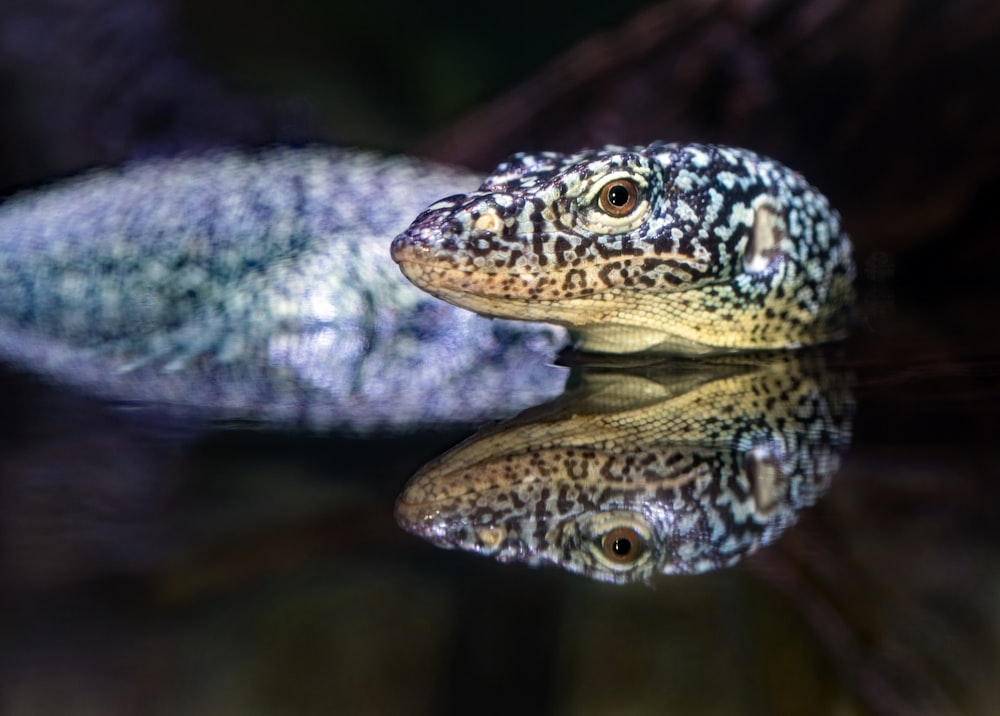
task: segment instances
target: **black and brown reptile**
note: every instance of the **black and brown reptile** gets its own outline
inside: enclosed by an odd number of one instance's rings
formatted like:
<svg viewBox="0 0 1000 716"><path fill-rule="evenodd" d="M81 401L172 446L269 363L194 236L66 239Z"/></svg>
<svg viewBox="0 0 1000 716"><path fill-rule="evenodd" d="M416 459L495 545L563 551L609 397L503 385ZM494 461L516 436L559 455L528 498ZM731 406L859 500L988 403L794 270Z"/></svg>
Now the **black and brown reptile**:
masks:
<svg viewBox="0 0 1000 716"><path fill-rule="evenodd" d="M798 347L843 337L847 326L854 273L851 244L828 200L795 172L777 162L746 150L723 146L656 143L641 147L607 147L570 154L548 153L518 154L499 166L477 191L448 197L428 207L392 245L393 256L411 282L444 300L488 316L552 322L578 330L585 350L610 353L648 351L689 354Z"/></svg>

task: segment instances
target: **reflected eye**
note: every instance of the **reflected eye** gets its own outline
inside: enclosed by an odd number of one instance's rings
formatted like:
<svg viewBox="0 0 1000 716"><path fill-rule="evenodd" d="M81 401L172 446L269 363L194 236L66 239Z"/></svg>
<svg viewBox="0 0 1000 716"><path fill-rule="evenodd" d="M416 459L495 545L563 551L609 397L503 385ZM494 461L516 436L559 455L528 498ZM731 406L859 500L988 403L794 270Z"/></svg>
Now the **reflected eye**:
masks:
<svg viewBox="0 0 1000 716"><path fill-rule="evenodd" d="M640 535L634 529L623 527L614 529L601 537L601 546L605 556L610 560L621 563L627 563L635 561L641 553L643 548L643 541Z"/></svg>
<svg viewBox="0 0 1000 716"><path fill-rule="evenodd" d="M599 193L598 202L600 209L609 215L615 217L624 217L634 210L638 202L638 190L633 181L626 179L616 179L604 186Z"/></svg>

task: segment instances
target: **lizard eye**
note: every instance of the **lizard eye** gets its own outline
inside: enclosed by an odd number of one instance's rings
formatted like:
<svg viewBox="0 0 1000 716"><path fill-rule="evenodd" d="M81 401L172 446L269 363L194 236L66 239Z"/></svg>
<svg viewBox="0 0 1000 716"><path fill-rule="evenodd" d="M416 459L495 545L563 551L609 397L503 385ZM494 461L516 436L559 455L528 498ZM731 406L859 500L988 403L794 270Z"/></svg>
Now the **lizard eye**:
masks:
<svg viewBox="0 0 1000 716"><path fill-rule="evenodd" d="M605 555L610 561L620 563L630 563L635 561L643 550L643 540L636 530L626 527L620 527L607 532L601 539L601 548Z"/></svg>
<svg viewBox="0 0 1000 716"><path fill-rule="evenodd" d="M634 210L638 202L638 190L634 182L628 179L615 179L604 186L600 191L598 197L598 204L601 210L613 217L624 217Z"/></svg>

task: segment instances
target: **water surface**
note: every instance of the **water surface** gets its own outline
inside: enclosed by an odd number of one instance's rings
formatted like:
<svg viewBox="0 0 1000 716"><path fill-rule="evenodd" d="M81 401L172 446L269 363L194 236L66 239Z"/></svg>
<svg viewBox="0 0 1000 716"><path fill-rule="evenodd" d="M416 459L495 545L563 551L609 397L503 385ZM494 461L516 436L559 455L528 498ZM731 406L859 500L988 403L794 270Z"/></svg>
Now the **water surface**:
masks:
<svg viewBox="0 0 1000 716"><path fill-rule="evenodd" d="M476 431L473 424L365 437L233 425L205 427L150 410L110 406L10 370L1 377L6 406L0 427L0 579L4 606L0 632L0 712L12 714L483 713L487 712L797 714L802 713L989 714L1000 697L1000 536L996 402L1000 395L1000 340L979 328L985 298L921 305L884 291L871 291L854 337L827 356L850 379L853 403L850 440L823 494L801 509L774 539L734 565L698 574L654 575L644 583L606 584L550 566L531 568L457 550L441 550L396 526L392 506L409 479L426 464Z"/></svg>

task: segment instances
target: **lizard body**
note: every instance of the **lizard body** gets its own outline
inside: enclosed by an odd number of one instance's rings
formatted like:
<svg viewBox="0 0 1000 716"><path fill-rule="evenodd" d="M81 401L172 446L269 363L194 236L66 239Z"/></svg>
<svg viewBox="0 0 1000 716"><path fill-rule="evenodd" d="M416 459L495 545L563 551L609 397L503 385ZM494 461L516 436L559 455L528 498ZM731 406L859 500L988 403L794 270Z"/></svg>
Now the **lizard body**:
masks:
<svg viewBox="0 0 1000 716"><path fill-rule="evenodd" d="M355 150L307 147L252 152L220 151L201 156L155 159L97 171L14 196L0 205L0 360L89 394L119 402L176 407L209 416L356 430L471 421L505 414L560 392L565 372L548 366L565 337L542 326L489 321L431 298L402 279L389 256L388 243L436 195L477 185L480 176L406 158L389 158Z"/></svg>

